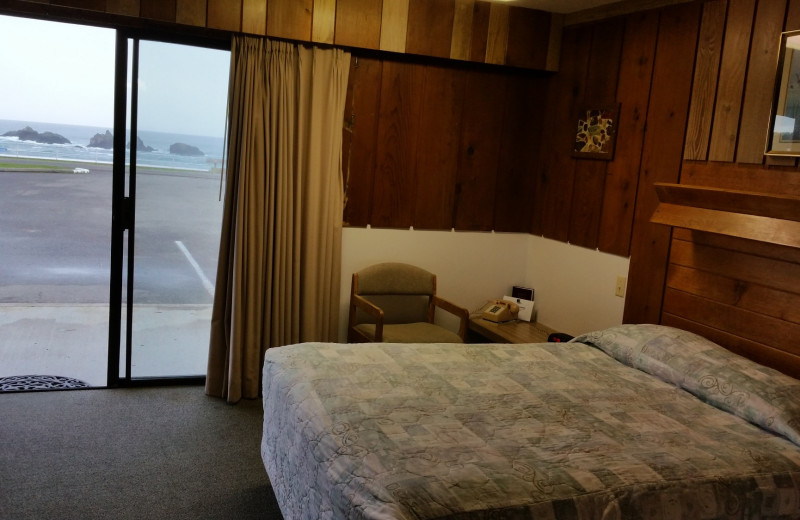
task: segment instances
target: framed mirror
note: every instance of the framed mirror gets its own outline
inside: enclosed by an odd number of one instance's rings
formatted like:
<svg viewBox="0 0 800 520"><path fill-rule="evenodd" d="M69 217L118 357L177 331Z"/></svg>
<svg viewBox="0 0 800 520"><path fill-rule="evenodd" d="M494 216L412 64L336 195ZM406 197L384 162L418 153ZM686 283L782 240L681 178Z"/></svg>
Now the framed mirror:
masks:
<svg viewBox="0 0 800 520"><path fill-rule="evenodd" d="M781 37L773 102L770 117L770 124L769 133L766 145L766 155L800 156L800 31L782 33Z"/></svg>

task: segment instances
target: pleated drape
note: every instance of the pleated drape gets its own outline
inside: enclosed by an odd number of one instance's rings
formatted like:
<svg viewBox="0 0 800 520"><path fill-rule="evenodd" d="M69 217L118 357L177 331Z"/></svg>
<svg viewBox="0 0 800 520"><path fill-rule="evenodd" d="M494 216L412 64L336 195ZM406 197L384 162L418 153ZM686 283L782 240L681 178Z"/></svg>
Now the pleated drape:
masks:
<svg viewBox="0 0 800 520"><path fill-rule="evenodd" d="M236 35L232 45L226 191L216 286L212 318L206 393L232 402L259 396L263 354L268 348L306 341L336 341L338 334L343 188L341 163L342 131L350 54L338 49L327 49Z"/></svg>

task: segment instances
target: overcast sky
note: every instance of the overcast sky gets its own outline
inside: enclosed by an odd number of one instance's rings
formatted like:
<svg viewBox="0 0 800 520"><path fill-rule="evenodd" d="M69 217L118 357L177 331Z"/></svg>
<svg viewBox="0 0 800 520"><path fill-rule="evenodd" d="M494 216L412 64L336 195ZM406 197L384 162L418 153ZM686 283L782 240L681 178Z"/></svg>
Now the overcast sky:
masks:
<svg viewBox="0 0 800 520"><path fill-rule="evenodd" d="M71 124L113 128L113 102L115 30L5 16L0 16L0 47L3 51L0 63L3 78L0 82L0 119ZM221 137L224 131L230 52L153 42L142 42L140 49L140 90L139 127L143 130Z"/></svg>

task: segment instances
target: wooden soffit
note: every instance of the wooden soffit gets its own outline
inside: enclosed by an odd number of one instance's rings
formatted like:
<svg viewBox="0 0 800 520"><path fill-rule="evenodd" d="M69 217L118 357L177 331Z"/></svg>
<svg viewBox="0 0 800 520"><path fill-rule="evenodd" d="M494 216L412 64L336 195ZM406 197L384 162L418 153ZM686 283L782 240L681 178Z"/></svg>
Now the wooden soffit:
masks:
<svg viewBox="0 0 800 520"><path fill-rule="evenodd" d="M564 15L529 8L478 0L179 0L0 0L0 12L66 21L95 22L114 27L142 27L157 26L161 30L184 31L202 35L203 30L216 32L252 34L298 41L490 64L545 71L558 71Z"/></svg>

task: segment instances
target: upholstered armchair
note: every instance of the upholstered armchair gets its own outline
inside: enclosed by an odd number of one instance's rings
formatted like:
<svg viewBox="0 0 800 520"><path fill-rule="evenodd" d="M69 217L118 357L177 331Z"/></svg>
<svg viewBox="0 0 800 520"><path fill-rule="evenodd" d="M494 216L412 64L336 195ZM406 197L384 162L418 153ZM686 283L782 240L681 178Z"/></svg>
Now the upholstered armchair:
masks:
<svg viewBox="0 0 800 520"><path fill-rule="evenodd" d="M352 279L348 326L348 342L446 343L464 343L469 315L467 310L436 295L436 275L413 265L398 263L380 263L353 274ZM458 333L434 323L436 307L458 317Z"/></svg>

